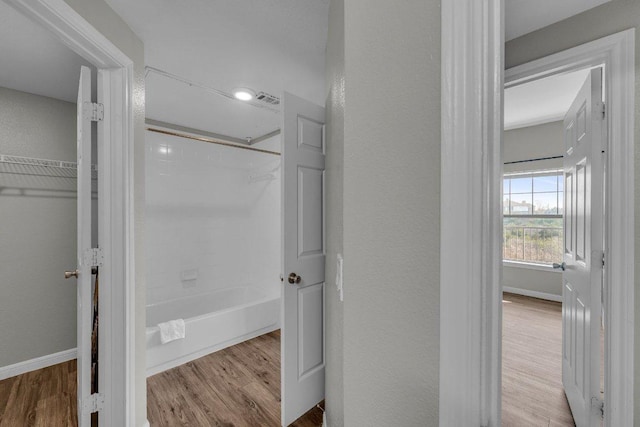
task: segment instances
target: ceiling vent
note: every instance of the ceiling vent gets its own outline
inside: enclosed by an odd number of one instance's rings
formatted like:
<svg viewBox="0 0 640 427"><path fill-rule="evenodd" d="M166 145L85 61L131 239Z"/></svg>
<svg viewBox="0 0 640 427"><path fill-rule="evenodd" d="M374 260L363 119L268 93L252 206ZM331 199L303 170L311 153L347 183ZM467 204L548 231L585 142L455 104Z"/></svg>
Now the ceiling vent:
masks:
<svg viewBox="0 0 640 427"><path fill-rule="evenodd" d="M256 99L265 103L272 105L279 105L280 103L280 98L277 97L273 95L264 92L260 92L256 95Z"/></svg>

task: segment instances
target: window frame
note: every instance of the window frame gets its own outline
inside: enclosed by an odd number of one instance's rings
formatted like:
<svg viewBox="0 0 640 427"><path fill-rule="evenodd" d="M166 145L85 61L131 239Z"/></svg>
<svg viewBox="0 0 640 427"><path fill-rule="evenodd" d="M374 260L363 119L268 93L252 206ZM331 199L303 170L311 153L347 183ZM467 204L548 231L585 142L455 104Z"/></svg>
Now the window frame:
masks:
<svg viewBox="0 0 640 427"><path fill-rule="evenodd" d="M555 168L549 169L520 172L511 172L503 174L502 183L503 213L504 218L518 217L545 218L562 218L564 211L564 170ZM509 192L505 192L504 184L506 179L511 179L514 177L527 178L544 177L547 176L555 176L563 180L562 191L557 183L555 191L544 191L536 192L532 181L531 191L522 193L512 193L510 184ZM551 194L556 193L556 211L560 211L560 203L562 200L562 213L552 214L538 214L534 213L535 205L533 201L536 194ZM532 213L520 214L515 214L511 213L511 203L513 200L512 194L517 194L531 196ZM507 194L509 197L509 213L504 213L504 201Z"/></svg>
<svg viewBox="0 0 640 427"><path fill-rule="evenodd" d="M505 180L515 177L532 177L555 176L559 179L564 180L564 173L563 169L553 168L555 169L547 169L528 171L504 173L502 179L502 195L503 205L507 195L510 204L512 200L512 194L530 195L532 202L536 194L534 186L532 181L531 187L531 191L526 193L511 193L511 183L508 192L505 192ZM528 269L544 271L557 272L558 270L553 269L552 265L531 260L513 260L504 258L504 243L503 243L502 262L503 267L523 268ZM513 218L524 219L564 219L564 204L563 202L562 209L562 213L554 214L539 214L533 213L521 214L504 213L504 204L503 207L503 215L502 224L503 228L502 235L503 242L505 237L505 219ZM558 183L555 192L557 201L556 210L560 212L559 203L561 200L564 202L564 182L561 191ZM564 243L564 228L562 225L562 240ZM540 193L555 193L550 191L548 192L537 192ZM535 208L533 202L532 205L532 212ZM511 205L508 209L511 210Z"/></svg>

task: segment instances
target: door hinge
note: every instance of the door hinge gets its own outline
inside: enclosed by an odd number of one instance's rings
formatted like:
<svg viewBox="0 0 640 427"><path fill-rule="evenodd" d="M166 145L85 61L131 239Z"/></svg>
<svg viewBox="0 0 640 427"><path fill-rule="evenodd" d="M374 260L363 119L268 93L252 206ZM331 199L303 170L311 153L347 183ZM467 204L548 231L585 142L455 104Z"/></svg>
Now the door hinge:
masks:
<svg viewBox="0 0 640 427"><path fill-rule="evenodd" d="M83 116L85 120L98 121L104 121L104 105L100 103L95 103L85 102L83 108Z"/></svg>
<svg viewBox="0 0 640 427"><path fill-rule="evenodd" d="M89 414L93 413L98 412L104 409L104 405L105 399L103 393L95 393L82 400L82 410L83 414Z"/></svg>
<svg viewBox="0 0 640 427"><path fill-rule="evenodd" d="M604 102L601 104L602 114L602 119L604 120L606 117L606 105Z"/></svg>
<svg viewBox="0 0 640 427"><path fill-rule="evenodd" d="M101 248L90 248L85 250L84 255L84 265L92 267L103 267L104 256L103 252Z"/></svg>
<svg viewBox="0 0 640 427"><path fill-rule="evenodd" d="M604 401L598 397L592 397L591 401L591 405L592 409L593 410L597 413L603 418L604 418Z"/></svg>
<svg viewBox="0 0 640 427"><path fill-rule="evenodd" d="M605 263L605 253L603 250L602 255L602 266L604 269Z"/></svg>

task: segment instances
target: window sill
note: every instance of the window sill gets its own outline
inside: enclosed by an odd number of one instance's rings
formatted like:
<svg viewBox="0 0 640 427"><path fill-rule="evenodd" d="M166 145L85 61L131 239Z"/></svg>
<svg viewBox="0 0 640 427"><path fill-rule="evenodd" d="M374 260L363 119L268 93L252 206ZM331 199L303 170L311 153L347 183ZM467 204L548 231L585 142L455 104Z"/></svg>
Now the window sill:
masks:
<svg viewBox="0 0 640 427"><path fill-rule="evenodd" d="M543 264L530 263L526 262L512 261L503 260L503 267L510 267L528 269L548 272L559 273L563 272L559 269L554 269L551 265Z"/></svg>

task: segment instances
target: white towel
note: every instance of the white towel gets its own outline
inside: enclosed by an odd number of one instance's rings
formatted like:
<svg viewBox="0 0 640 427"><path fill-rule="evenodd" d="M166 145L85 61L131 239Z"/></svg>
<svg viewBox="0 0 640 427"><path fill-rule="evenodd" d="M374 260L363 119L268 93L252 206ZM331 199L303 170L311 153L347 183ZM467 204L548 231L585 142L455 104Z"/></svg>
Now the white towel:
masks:
<svg viewBox="0 0 640 427"><path fill-rule="evenodd" d="M185 338L185 323L183 319L177 319L166 322L157 324L160 330L160 338L162 345L172 341Z"/></svg>

